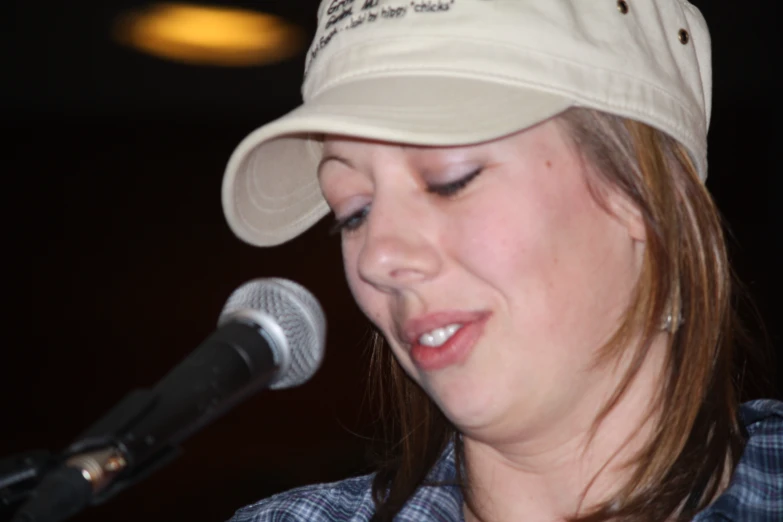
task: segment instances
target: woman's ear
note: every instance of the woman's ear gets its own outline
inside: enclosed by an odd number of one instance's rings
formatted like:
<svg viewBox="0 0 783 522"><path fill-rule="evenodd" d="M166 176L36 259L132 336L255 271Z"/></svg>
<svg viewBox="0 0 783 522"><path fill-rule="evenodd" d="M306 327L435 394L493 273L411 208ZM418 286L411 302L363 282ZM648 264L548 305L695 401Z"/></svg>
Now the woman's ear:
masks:
<svg viewBox="0 0 783 522"><path fill-rule="evenodd" d="M606 199L608 204L609 210L625 227L629 235L633 240L641 242L646 242L646 230L644 220L641 212L637 205L624 194L617 190L609 190Z"/></svg>

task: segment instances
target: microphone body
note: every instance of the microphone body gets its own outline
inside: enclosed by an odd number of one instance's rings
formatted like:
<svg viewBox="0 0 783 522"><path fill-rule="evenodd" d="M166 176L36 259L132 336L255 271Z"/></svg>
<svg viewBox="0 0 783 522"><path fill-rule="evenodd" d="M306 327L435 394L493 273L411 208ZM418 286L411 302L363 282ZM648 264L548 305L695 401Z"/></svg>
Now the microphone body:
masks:
<svg viewBox="0 0 783 522"><path fill-rule="evenodd" d="M137 423L130 427L118 438L117 443L132 465L143 462L165 446L177 444L230 409L234 404L247 395L267 387L279 369L274 354L275 344L264 329L249 322L230 321L220 327L189 356L161 380L153 390L148 412Z"/></svg>
<svg viewBox="0 0 783 522"><path fill-rule="evenodd" d="M323 312L315 298L298 284L279 279L262 279L249 282L237 289L228 300L219 321L219 327L182 362L161 379L154 388L132 391L106 415L78 438L64 453L61 465L43 478L31 498L17 513L12 522L58 522L66 519L90 504L98 504L150 474L179 454L179 444L198 430L216 419L242 400L264 388L281 388L298 385L309 379L321 364L325 343L325 321Z"/></svg>

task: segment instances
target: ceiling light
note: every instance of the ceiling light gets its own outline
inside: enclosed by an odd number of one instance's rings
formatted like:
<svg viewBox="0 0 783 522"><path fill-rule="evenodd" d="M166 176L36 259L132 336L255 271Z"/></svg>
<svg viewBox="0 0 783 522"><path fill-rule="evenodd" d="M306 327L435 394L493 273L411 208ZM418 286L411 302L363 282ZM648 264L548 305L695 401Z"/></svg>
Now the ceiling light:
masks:
<svg viewBox="0 0 783 522"><path fill-rule="evenodd" d="M299 29L274 16L242 9L209 7L184 4L156 4L145 9L125 15L116 24L114 34L117 41L141 51L163 58L197 65L242 66L260 65L280 61L295 55L302 48L303 36Z"/></svg>

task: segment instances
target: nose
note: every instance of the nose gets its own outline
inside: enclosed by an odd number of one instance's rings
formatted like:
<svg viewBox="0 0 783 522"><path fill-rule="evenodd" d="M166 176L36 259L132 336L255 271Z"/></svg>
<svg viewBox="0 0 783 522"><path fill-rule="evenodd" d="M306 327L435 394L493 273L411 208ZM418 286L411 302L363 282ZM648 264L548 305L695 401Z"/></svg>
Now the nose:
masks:
<svg viewBox="0 0 783 522"><path fill-rule="evenodd" d="M383 292L392 293L431 279L437 275L442 265L442 257L437 242L437 218L427 206L426 202L414 202L415 196L408 197L376 194L372 207L365 224L366 228L364 239L358 258L358 271L362 279Z"/></svg>

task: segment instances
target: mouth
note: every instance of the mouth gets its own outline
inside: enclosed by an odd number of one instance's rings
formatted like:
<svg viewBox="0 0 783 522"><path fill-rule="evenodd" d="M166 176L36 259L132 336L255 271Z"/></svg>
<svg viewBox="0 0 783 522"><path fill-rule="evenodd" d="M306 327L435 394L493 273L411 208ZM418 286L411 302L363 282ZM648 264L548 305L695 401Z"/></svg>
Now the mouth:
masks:
<svg viewBox="0 0 783 522"><path fill-rule="evenodd" d="M483 333L485 325L491 314L487 312L441 312L409 321L406 325L404 338L410 346L410 356L415 365L424 371L434 371L464 362L468 357L479 339Z"/></svg>
<svg viewBox="0 0 783 522"><path fill-rule="evenodd" d="M463 325L458 323L454 323L442 328L436 328L419 336L418 341L419 344L430 347L438 347L442 345L452 337Z"/></svg>

